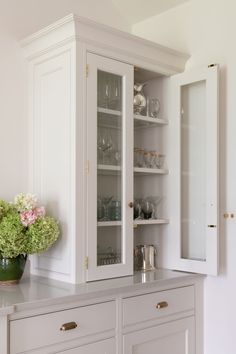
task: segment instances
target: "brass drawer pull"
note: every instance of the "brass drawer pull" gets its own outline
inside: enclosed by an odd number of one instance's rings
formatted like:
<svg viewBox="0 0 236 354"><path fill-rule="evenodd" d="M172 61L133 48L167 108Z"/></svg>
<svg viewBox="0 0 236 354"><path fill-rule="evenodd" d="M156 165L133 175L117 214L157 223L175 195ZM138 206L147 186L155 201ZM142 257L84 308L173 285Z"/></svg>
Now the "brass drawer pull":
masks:
<svg viewBox="0 0 236 354"><path fill-rule="evenodd" d="M168 302L164 301L157 303L156 308L159 309L165 308L168 307Z"/></svg>
<svg viewBox="0 0 236 354"><path fill-rule="evenodd" d="M68 322L70 323L66 323L61 326L60 330L63 331L71 330L76 328L77 326L76 322Z"/></svg>

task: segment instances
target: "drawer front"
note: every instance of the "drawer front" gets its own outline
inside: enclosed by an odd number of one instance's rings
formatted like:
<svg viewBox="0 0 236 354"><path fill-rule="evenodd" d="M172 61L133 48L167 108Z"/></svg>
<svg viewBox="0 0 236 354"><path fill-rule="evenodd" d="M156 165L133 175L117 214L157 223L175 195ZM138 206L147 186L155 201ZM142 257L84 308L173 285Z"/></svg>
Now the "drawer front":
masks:
<svg viewBox="0 0 236 354"><path fill-rule="evenodd" d="M57 344L62 342L105 331L115 329L116 323L116 310L115 301L66 310L53 313L16 320L10 322L10 353L15 354L42 347L49 345ZM66 330L61 330L62 325L70 323L64 327L70 328ZM74 329L75 325L75 322L78 326Z"/></svg>
<svg viewBox="0 0 236 354"><path fill-rule="evenodd" d="M194 309L194 286L187 287L174 289L147 294L124 299L123 304L123 325L129 325L144 321L157 319L166 316L178 313L180 312Z"/></svg>

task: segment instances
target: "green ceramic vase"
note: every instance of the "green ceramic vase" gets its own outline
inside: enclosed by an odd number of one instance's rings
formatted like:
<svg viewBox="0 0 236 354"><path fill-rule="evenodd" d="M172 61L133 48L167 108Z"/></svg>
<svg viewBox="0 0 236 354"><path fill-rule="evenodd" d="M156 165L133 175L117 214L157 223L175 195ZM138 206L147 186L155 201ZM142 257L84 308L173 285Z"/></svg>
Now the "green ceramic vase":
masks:
<svg viewBox="0 0 236 354"><path fill-rule="evenodd" d="M14 258L8 258L2 257L0 254L0 285L7 285L14 284L18 283L21 278L23 274L27 258L27 255L23 255L21 254Z"/></svg>

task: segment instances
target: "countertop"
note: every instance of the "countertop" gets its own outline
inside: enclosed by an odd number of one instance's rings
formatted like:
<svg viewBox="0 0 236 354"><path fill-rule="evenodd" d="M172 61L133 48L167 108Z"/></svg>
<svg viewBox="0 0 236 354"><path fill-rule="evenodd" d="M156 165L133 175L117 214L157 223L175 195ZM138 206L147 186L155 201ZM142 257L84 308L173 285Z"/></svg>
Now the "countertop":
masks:
<svg viewBox="0 0 236 354"><path fill-rule="evenodd" d="M144 273L142 272L137 272L132 276L98 281L75 285L31 275L21 280L19 284L8 286L0 286L0 316L6 315L52 305L70 303L82 300L122 294L143 290L144 291L159 288L169 287L181 282L194 282L202 276L195 274L159 269L154 271Z"/></svg>

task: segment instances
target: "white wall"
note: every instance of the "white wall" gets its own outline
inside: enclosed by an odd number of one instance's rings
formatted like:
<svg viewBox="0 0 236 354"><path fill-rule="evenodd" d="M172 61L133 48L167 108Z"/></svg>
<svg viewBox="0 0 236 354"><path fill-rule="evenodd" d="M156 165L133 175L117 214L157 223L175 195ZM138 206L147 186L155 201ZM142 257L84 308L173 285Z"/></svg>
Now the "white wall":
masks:
<svg viewBox="0 0 236 354"><path fill-rule="evenodd" d="M11 200L16 193L28 191L28 142L27 119L27 94L26 81L27 75L26 62L22 55L22 51L19 45L19 39L30 34L55 21L73 12L81 16L88 17L94 20L128 31L131 29L117 11L110 0L14 0L0 0L0 157L0 199L5 198Z"/></svg>
<svg viewBox="0 0 236 354"><path fill-rule="evenodd" d="M26 84L25 79L26 75L25 64L20 51L18 43L12 38L1 32L0 37L0 157L0 198L7 199L11 199L15 194L26 190L27 182L27 153L27 129L26 106Z"/></svg>
<svg viewBox="0 0 236 354"><path fill-rule="evenodd" d="M208 277L205 282L205 304L204 317L205 349L204 354L236 354L235 337L236 333L235 329L236 309L235 303L236 295L236 218L225 221L222 214L226 211L236 213L236 46L235 42L236 26L236 0L193 0L162 14L137 24L133 28L133 33L168 46L190 53L192 57L187 65L187 69L198 66L205 66L211 63L219 63L221 68L220 79L220 209L220 277Z"/></svg>

